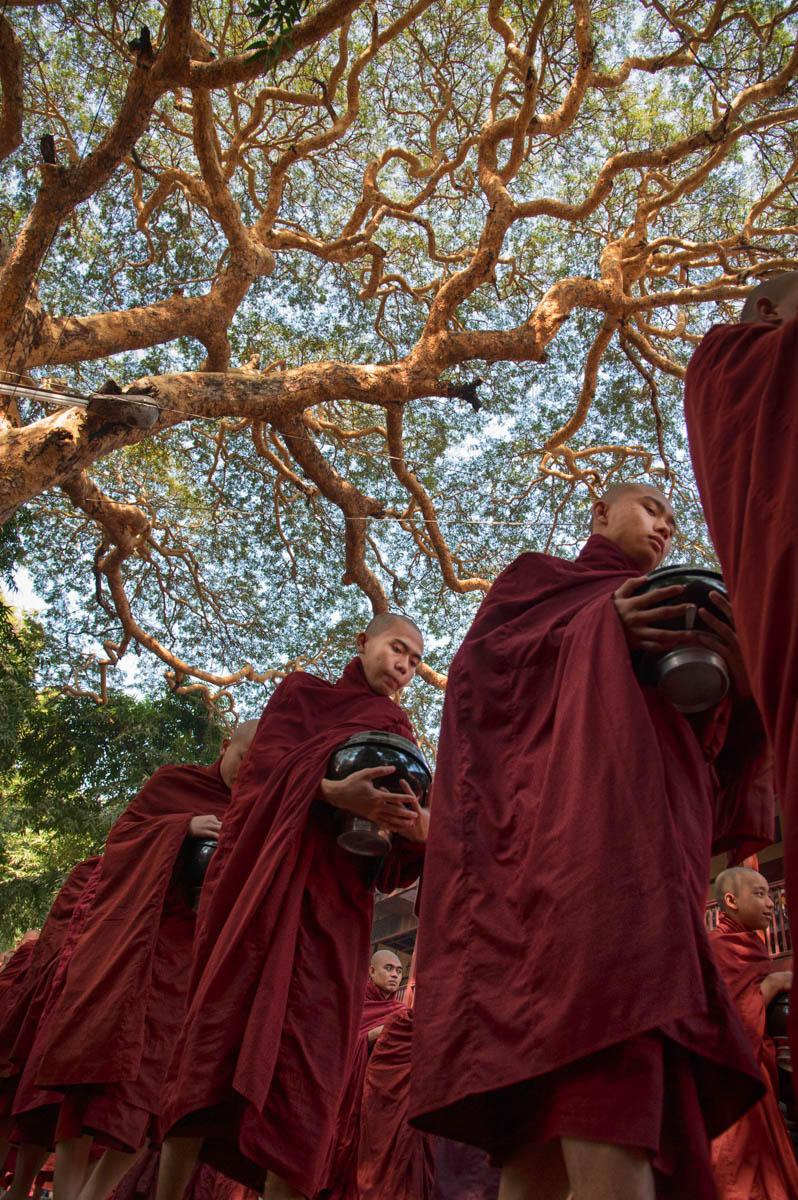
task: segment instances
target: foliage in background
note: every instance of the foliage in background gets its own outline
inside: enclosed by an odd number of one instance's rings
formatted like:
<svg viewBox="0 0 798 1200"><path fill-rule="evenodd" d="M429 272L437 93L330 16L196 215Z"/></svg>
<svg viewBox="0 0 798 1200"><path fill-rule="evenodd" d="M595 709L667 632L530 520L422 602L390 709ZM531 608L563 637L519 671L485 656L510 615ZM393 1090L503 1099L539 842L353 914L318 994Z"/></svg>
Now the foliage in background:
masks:
<svg viewBox="0 0 798 1200"><path fill-rule="evenodd" d="M19 659L28 690L25 704L18 704L16 729L11 709L6 707L3 723L4 746L13 739L13 753L7 755L0 784L0 949L9 947L28 928L39 927L69 869L84 858L101 850L112 822L157 767L172 762L211 763L218 755L222 734L208 720L205 710L194 699L169 695L151 701L113 691L103 707L90 698L47 691L37 693L32 685L33 656L41 640L23 638Z"/></svg>

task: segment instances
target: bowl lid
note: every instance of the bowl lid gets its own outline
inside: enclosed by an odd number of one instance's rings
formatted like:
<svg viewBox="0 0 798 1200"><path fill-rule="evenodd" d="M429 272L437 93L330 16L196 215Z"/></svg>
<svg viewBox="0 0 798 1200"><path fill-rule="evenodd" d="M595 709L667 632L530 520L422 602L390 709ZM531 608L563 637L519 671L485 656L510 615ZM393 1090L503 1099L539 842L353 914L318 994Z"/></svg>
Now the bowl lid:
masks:
<svg viewBox="0 0 798 1200"><path fill-rule="evenodd" d="M371 745L378 745L387 746L411 756L427 773L431 778L431 771L422 752L419 747L408 739L396 734L384 731L376 730L372 731L363 731L353 735L336 748L336 753L344 748Z"/></svg>
<svg viewBox="0 0 798 1200"><path fill-rule="evenodd" d="M658 587L664 587L685 582L704 582L725 595L727 590L724 583L722 575L718 572L701 566L688 564L676 564L656 569L648 574L648 580Z"/></svg>

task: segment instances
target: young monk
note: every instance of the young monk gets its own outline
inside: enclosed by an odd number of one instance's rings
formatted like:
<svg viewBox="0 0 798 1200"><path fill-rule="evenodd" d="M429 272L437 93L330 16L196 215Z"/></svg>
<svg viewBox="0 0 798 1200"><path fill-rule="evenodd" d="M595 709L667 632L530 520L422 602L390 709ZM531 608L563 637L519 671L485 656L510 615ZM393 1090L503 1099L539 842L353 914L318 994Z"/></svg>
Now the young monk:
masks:
<svg viewBox="0 0 798 1200"><path fill-rule="evenodd" d="M91 908L69 957L58 999L43 1022L35 1061L36 1086L64 1093L55 1134L56 1150L54 1190L60 1200L104 1200L149 1140L157 1114L161 1090L184 1008L195 920L181 868L186 837L217 838L238 769L258 723L253 721L240 725L212 766L165 766L155 773L114 825L108 837ZM94 1139L107 1149L83 1185L84 1174Z"/></svg>
<svg viewBox="0 0 798 1200"><path fill-rule="evenodd" d="M657 628L665 600L679 598L678 586L639 593L645 574L660 565L670 550L676 520L669 501L655 486L629 483L610 488L593 506L593 532L575 563L536 553L522 554L495 581L451 667L443 713L420 922L410 1112L417 1127L482 1147L503 1164L500 1200L598 1200L650 1200L654 1195L714 1200L708 1141L744 1112L762 1092L758 1068L711 958L703 914L712 844L741 849L773 840L773 795L764 771L764 736L751 700L733 629L719 623L715 648L728 662L735 690L721 711L691 722L637 675L630 650L671 646L684 638Z"/></svg>
<svg viewBox="0 0 798 1200"><path fill-rule="evenodd" d="M715 893L721 912L717 928L709 936L716 963L739 1013L762 1072L766 1090L762 1099L712 1144L712 1161L720 1200L794 1200L798 1195L798 1169L790 1139L778 1102L778 1077L775 1046L766 1029L766 1009L776 995L791 988L793 971L774 971L762 934L772 922L774 907L767 880L756 871L739 866L721 872L716 881Z"/></svg>
<svg viewBox="0 0 798 1200"><path fill-rule="evenodd" d="M239 781L220 844L221 865L198 931L191 996L166 1095L162 1124L169 1135L162 1153L159 1198L179 1200L197 1155L229 1176L259 1191L268 1172L264 1198L313 1196L321 1186L359 1028L373 906L371 864L337 846L339 809L365 816L396 835L376 884L383 892L412 883L420 871L428 818L406 786L392 786L392 768L364 769L338 782L324 778L332 752L354 733L376 728L413 739L410 722L391 696L412 681L424 649L420 632L411 621L396 614L379 614L357 638L357 655L335 684L300 671L285 679L270 698Z"/></svg>
<svg viewBox="0 0 798 1200"><path fill-rule="evenodd" d="M404 1002L395 998L402 979L402 965L400 959L391 950L377 950L371 960L358 1033L358 1038L350 1066L349 1077L339 1108L329 1164L326 1170L326 1183L318 1194L326 1200L357 1200L357 1160L364 1078L370 1055L388 1020L397 1013L405 1010Z"/></svg>
<svg viewBox="0 0 798 1200"><path fill-rule="evenodd" d="M795 503L795 482L798 477L798 319L798 271L776 275L755 288L746 299L738 324L714 326L701 342L688 367L685 388L685 411L693 465L708 525L723 570L754 695L774 752L775 783L784 815L786 885L792 920L798 920L794 897L798 894L798 708L794 702L798 685L798 643L794 615L798 584L798 514ZM793 1053L798 1057L798 1005L791 1014Z"/></svg>

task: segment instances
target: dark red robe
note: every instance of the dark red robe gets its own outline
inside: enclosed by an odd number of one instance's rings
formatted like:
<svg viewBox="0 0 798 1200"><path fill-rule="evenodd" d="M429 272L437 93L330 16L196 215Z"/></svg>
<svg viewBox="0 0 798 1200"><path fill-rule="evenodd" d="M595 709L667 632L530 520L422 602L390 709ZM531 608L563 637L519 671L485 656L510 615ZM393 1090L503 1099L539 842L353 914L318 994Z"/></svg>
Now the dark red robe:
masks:
<svg viewBox="0 0 798 1200"><path fill-rule="evenodd" d="M62 943L52 968L44 977L40 1008L35 1024L28 1031L31 1040L13 1100L12 1109L15 1123L11 1141L54 1147L56 1123L64 1093L54 1091L43 1091L36 1083L39 1063L47 1041L46 1025L50 1015L55 1009L64 986L69 962L92 908L101 873L101 858L98 859L73 907Z"/></svg>
<svg viewBox="0 0 798 1200"><path fill-rule="evenodd" d="M774 967L761 934L746 929L734 918L724 912L710 938L715 960L738 1011L761 1068L766 1088L765 1096L712 1144L713 1167L720 1200L796 1200L798 1196L798 1171L791 1141L778 1104L778 1077L775 1045L766 1030L766 1008L760 985Z"/></svg>
<svg viewBox="0 0 798 1200"><path fill-rule="evenodd" d="M435 1138L408 1125L413 1008L406 1008L390 1018L378 1040L366 1068L362 1096L355 1200L430 1200L434 1170Z"/></svg>
<svg viewBox="0 0 798 1200"><path fill-rule="evenodd" d="M58 893L43 925L39 937L31 947L32 953L29 969L12 994L4 997L0 1013L0 1096L12 1094L30 1050L58 957L67 932L74 908L99 860L99 856L94 856L77 865L70 873Z"/></svg>
<svg viewBox="0 0 798 1200"><path fill-rule="evenodd" d="M357 1037L367 970L375 872L370 863L337 847L339 812L316 797L332 751L355 732L380 728L412 739L412 729L401 707L370 689L358 659L354 659L335 685L303 672L287 677L271 697L240 772L217 854L222 857L208 901L201 906L192 993L163 1108L163 1130L204 1135L203 1158L224 1173L259 1190L269 1169L306 1195L314 1195L322 1184L337 1114ZM378 886L384 891L410 884L418 876L424 850L397 837L378 874Z"/></svg>
<svg viewBox="0 0 798 1200"><path fill-rule="evenodd" d="M369 1031L384 1024L391 1017L405 1008L404 1002L391 995L387 997L369 978L366 987L357 1040L352 1060L349 1078L339 1108L329 1164L325 1170L326 1182L319 1194L326 1200L357 1200L357 1162L361 1107L365 1074L372 1048L368 1040Z"/></svg>
<svg viewBox="0 0 798 1200"><path fill-rule="evenodd" d="M798 894L798 662L798 624L793 617L798 588L798 511L795 500L798 468L798 318L778 327L763 323L716 326L703 338L688 367L685 389L685 411L693 466L709 530L724 574L752 689L774 752L775 781L784 816L785 873L791 918L797 925L795 899ZM798 1058L798 1004L791 1013L793 1054Z"/></svg>
<svg viewBox="0 0 798 1200"><path fill-rule="evenodd" d="M36 936L29 936L17 946L0 972L0 1116L8 1116L16 1084L9 1079L2 1077L2 1067L7 1066L17 1026L12 1015L18 1013L20 997L29 996L31 975L30 970L37 940Z"/></svg>
<svg viewBox="0 0 798 1200"><path fill-rule="evenodd" d="M442 721L421 909L410 1112L418 1127L504 1155L521 1141L566 1134L648 1147L663 1175L685 1169L692 1200L713 1195L706 1134L688 1123L701 1112L712 1137L732 1122L762 1093L757 1065L711 957L703 918L711 846L737 847L740 856L773 840L773 803L761 726L752 705L725 710L728 733L724 743L719 718L704 723L717 753L709 763L696 730L655 689L639 683L611 594L640 569L610 540L593 534L575 563L540 554L523 554L495 581L451 667ZM578 1128L564 1128L559 1099L583 1109ZM642 1079L647 1106L629 1096L631 1079ZM596 1079L606 1084L607 1102L595 1104ZM625 1099L631 1112L623 1129L619 1107Z"/></svg>
<svg viewBox="0 0 798 1200"><path fill-rule="evenodd" d="M89 1131L109 1146L130 1151L140 1148L158 1111L165 1074L183 1014L190 967L195 918L181 870L183 844L193 817L210 813L222 819L230 799L230 790L221 778L219 760L211 766L167 766L157 770L112 827L105 849L93 904L69 958L60 995L44 1022L36 1078L38 1087L65 1092L65 1138Z"/></svg>

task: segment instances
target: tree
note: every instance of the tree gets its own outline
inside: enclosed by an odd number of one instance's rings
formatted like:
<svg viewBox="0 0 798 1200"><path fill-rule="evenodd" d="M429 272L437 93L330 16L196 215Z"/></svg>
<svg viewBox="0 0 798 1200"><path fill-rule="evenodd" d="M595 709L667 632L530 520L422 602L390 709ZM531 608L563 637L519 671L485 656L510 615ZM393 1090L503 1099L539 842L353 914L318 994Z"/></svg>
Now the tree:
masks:
<svg viewBox="0 0 798 1200"><path fill-rule="evenodd" d="M275 37L265 58L248 50L256 23L234 3L144 2L9 0L0 19L1 136L9 242L0 277L0 364L10 380L97 393L90 407L47 412L38 400L5 397L2 511L33 516L21 538L61 647L60 684L106 698L106 673L132 646L149 654L176 689L199 690L208 704L229 707L244 684L268 684L293 666L336 664L364 612L407 606L435 635L424 679L441 688L452 647L496 571L521 547L569 551L583 535L589 499L607 482L643 472L670 491L682 521L682 553L711 559L693 489L678 398L687 358L709 322L729 318L754 281L796 265L795 3L727 0L539 0L415 0L327 0ZM66 595L51 574L54 554L70 582ZM108 374L124 383L125 396L109 396Z"/></svg>
<svg viewBox="0 0 798 1200"><path fill-rule="evenodd" d="M169 762L211 762L218 756L222 733L208 721L204 708L192 698L165 696L153 702L110 691L104 706L89 698L46 692L33 696L20 723L12 766L6 765L0 784L0 946L9 947L28 928L40 926L65 875L79 860L101 851L112 822L157 767Z"/></svg>

